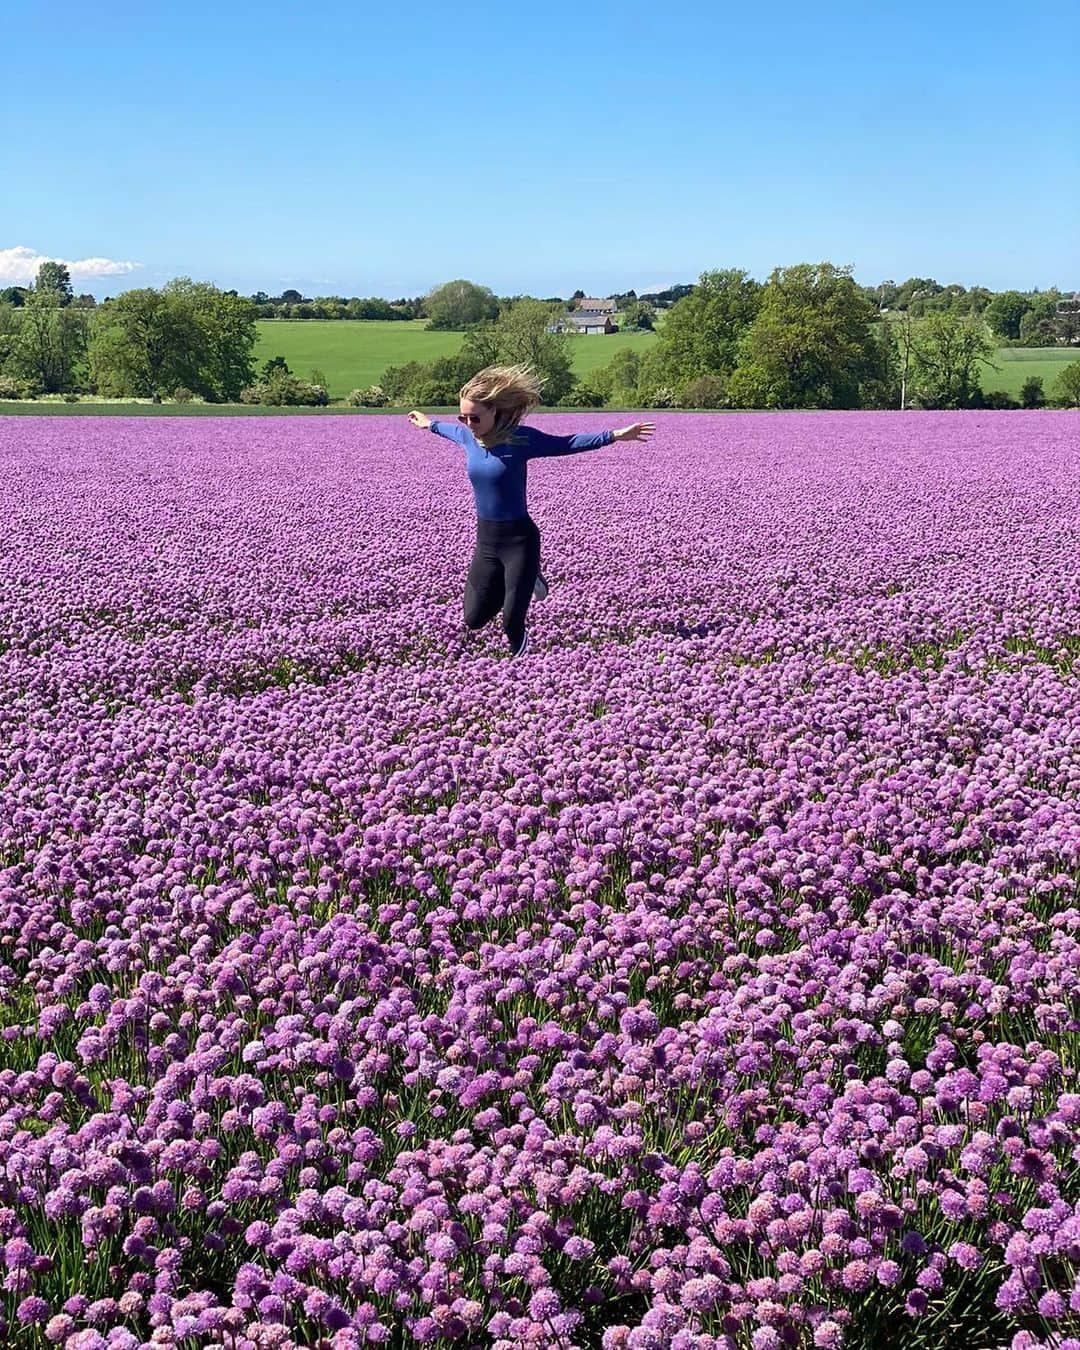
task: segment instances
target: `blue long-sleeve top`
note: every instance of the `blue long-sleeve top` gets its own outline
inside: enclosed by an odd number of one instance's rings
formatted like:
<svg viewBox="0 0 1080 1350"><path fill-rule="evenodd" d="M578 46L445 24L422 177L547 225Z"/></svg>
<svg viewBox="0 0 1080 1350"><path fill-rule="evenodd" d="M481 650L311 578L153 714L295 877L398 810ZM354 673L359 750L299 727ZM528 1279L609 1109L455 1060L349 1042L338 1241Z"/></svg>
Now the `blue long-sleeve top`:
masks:
<svg viewBox="0 0 1080 1350"><path fill-rule="evenodd" d="M467 473L473 489L478 518L501 521L518 519L526 515L527 464L530 459L563 456L598 448L613 443L614 437L610 430L570 436L556 436L520 423L509 435L507 441L488 450L481 446L469 429L458 422L432 420L430 430L435 434L455 442L465 449Z"/></svg>

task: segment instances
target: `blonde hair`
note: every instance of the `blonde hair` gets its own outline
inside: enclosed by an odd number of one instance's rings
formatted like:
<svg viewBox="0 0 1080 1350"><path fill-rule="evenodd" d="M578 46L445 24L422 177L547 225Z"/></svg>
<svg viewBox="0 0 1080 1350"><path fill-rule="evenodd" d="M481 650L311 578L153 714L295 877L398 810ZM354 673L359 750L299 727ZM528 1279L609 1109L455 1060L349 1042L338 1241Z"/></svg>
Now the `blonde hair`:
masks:
<svg viewBox="0 0 1080 1350"><path fill-rule="evenodd" d="M526 414L541 401L541 380L527 363L506 366L489 366L476 373L460 389L459 398L493 405L497 414L491 432L475 438L487 450L503 442Z"/></svg>

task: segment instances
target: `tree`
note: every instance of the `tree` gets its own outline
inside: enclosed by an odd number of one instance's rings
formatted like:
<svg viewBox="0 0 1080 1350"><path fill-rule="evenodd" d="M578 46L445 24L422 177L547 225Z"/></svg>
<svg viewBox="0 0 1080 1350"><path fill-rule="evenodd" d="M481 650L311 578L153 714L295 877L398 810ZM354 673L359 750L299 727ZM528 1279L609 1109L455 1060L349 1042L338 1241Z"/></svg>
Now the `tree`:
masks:
<svg viewBox="0 0 1080 1350"><path fill-rule="evenodd" d="M652 304L657 308L670 308L680 300L694 291L695 287L690 284L681 284L671 287L666 290L657 292L643 293L639 298Z"/></svg>
<svg viewBox="0 0 1080 1350"><path fill-rule="evenodd" d="M1040 294L1033 294L1029 299L1029 307L1022 315L1019 326L1019 338L1022 344L1029 346L1056 346L1057 337L1056 310L1061 297L1056 289Z"/></svg>
<svg viewBox="0 0 1080 1350"><path fill-rule="evenodd" d="M992 293L985 287L976 286L969 289L963 298L963 302L956 307L957 312L968 313L975 315L984 315L987 308L993 297Z"/></svg>
<svg viewBox="0 0 1080 1350"><path fill-rule="evenodd" d="M194 354L196 363L194 378L177 381L195 390L210 401L236 401L242 388L251 384L254 377L252 358L257 339L256 308L250 299L186 277L179 277L169 282L164 289L165 296L189 314L197 332Z"/></svg>
<svg viewBox="0 0 1080 1350"><path fill-rule="evenodd" d="M1047 347L1057 345L1057 325L1054 317L1041 317L1035 309L1030 309L1023 316L1020 323L1019 334L1020 343L1024 346L1035 347Z"/></svg>
<svg viewBox="0 0 1080 1350"><path fill-rule="evenodd" d="M914 303L916 315L921 311L921 302L938 293L943 289L937 281L931 278L921 278L913 277L902 283L894 301L894 308L905 310Z"/></svg>
<svg viewBox="0 0 1080 1350"><path fill-rule="evenodd" d="M467 333L461 354L463 361L475 370L488 365L526 363L532 366L542 382L544 402L549 405L559 402L574 386L569 344L573 339L564 334L546 331L558 314L558 308L532 298L523 298L504 309L493 323L472 329Z"/></svg>
<svg viewBox="0 0 1080 1350"><path fill-rule="evenodd" d="M18 321L16 307L0 295L0 375L7 373L7 362L16 344L18 333Z"/></svg>
<svg viewBox="0 0 1080 1350"><path fill-rule="evenodd" d="M980 389L978 366L993 355L994 349L981 319L938 312L927 316L916 331L913 355L913 376L919 402L927 408L964 408Z"/></svg>
<svg viewBox="0 0 1080 1350"><path fill-rule="evenodd" d="M1059 375L1052 390L1056 401L1066 407L1080 408L1080 360L1066 365Z"/></svg>
<svg viewBox="0 0 1080 1350"><path fill-rule="evenodd" d="M404 316L401 311L393 306L386 300L379 297L370 297L365 299L357 298L350 299L347 303L346 308L347 317L351 319L368 319L401 320Z"/></svg>
<svg viewBox="0 0 1080 1350"><path fill-rule="evenodd" d="M958 283L953 283L933 291L926 291L920 296L912 296L912 308L919 313L935 311L945 311L954 312L965 304L966 289Z"/></svg>
<svg viewBox="0 0 1080 1350"><path fill-rule="evenodd" d="M762 286L744 270L728 269L703 272L695 288L676 302L669 311L655 350L657 354L652 364L653 373L659 382L676 386L706 374L726 375L736 367L740 342L757 315L761 301Z"/></svg>
<svg viewBox="0 0 1080 1350"><path fill-rule="evenodd" d="M860 389L860 407L884 409L896 407L901 395L902 353L897 332L900 327L899 323L883 320L872 325L870 330L871 336L877 347L876 371L872 369L862 382Z"/></svg>
<svg viewBox="0 0 1080 1350"><path fill-rule="evenodd" d="M757 316L739 345L740 360L729 386L732 397L741 406L788 408L855 408L861 406L863 384L881 379L882 349L869 330L877 310L851 278L851 270L827 262L775 269L763 291Z"/></svg>
<svg viewBox="0 0 1080 1350"><path fill-rule="evenodd" d="M426 297L415 297L410 299L402 297L391 302L392 308L396 311L398 316L407 319L411 319L427 317L426 302Z"/></svg>
<svg viewBox="0 0 1080 1350"><path fill-rule="evenodd" d="M670 406L657 399L657 391L662 390L671 394L674 400L675 391L666 382L664 363L657 344L646 351L641 357L638 373L638 386L636 404L640 407L649 407Z"/></svg>
<svg viewBox="0 0 1080 1350"><path fill-rule="evenodd" d="M97 312L88 352L92 377L99 392L107 395L145 397L165 395L181 385L201 393L199 375L202 333L191 308L174 291L137 288L126 291Z"/></svg>
<svg viewBox="0 0 1080 1350"><path fill-rule="evenodd" d="M60 291L49 287L35 287L18 313L19 318L5 365L8 373L25 380L33 387L48 393L70 390L74 385L76 368L85 356L87 348L87 311L64 308Z"/></svg>
<svg viewBox="0 0 1080 1350"><path fill-rule="evenodd" d="M1020 336L1020 326L1025 313L1032 307L1029 298L1014 290L998 293L986 308L985 317L993 333L1007 340L1017 340Z"/></svg>
<svg viewBox="0 0 1080 1350"><path fill-rule="evenodd" d="M319 316L325 319L335 320L344 319L347 313L346 303L343 297L331 296L317 297L313 302L313 306Z"/></svg>
<svg viewBox="0 0 1080 1350"><path fill-rule="evenodd" d="M638 391L643 357L636 351L629 348L616 353L607 365L591 373L588 382L589 387L603 395L604 401L615 407L633 407L638 405Z"/></svg>
<svg viewBox="0 0 1080 1350"><path fill-rule="evenodd" d="M72 301L73 294L69 271L66 265L57 261L45 261L39 265L36 288L40 291L50 291L58 295L60 306L66 306Z"/></svg>
<svg viewBox="0 0 1080 1350"><path fill-rule="evenodd" d="M654 330L654 310L650 304L635 299L627 302L624 308L619 311L619 327L625 331L631 330L650 331Z"/></svg>
<svg viewBox="0 0 1080 1350"><path fill-rule="evenodd" d="M428 327L432 329L464 329L482 322L495 319L500 309L493 291L461 278L444 284L428 294L425 302L429 320Z"/></svg>
<svg viewBox="0 0 1080 1350"><path fill-rule="evenodd" d="M456 403L461 386L477 371L491 365L527 363L537 372L543 386L544 403L551 405L561 401L574 386L569 353L569 338L547 331L559 308L528 297L508 305L495 320L469 328L458 354L428 363L412 362L385 370L378 384L392 403L428 406Z"/></svg>
<svg viewBox="0 0 1080 1350"><path fill-rule="evenodd" d="M899 386L899 406L901 411L906 409L912 371L915 346L914 335L914 325L910 311L905 311L901 320L898 321L894 328L890 327L890 342L895 338L897 357L897 375Z"/></svg>

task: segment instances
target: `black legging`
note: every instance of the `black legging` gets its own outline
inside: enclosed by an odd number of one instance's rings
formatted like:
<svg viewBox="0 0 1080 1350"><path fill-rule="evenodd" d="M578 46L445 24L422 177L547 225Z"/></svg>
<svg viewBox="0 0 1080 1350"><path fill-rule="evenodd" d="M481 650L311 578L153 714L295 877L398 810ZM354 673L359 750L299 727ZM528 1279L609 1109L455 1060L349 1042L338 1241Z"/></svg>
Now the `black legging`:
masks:
<svg viewBox="0 0 1080 1350"><path fill-rule="evenodd" d="M512 651L516 651L523 641L526 616L539 568L540 546L539 529L528 515L512 521L477 520L476 543L468 574L464 598L464 623L473 630L483 627L502 609L503 628Z"/></svg>

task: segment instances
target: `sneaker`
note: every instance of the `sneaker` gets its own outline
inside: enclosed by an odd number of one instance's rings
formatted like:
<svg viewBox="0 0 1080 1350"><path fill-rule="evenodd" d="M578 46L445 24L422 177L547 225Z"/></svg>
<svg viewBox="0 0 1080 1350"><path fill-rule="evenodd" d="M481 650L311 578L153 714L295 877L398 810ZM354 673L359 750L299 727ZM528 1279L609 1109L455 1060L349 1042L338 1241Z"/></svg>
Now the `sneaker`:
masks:
<svg viewBox="0 0 1080 1350"><path fill-rule="evenodd" d="M526 629L519 647L511 653L511 659L515 659L524 655L527 651L529 639L528 630Z"/></svg>
<svg viewBox="0 0 1080 1350"><path fill-rule="evenodd" d="M545 599L549 592L549 586L545 578L538 572L534 585L533 592L533 596L536 600L541 601Z"/></svg>

